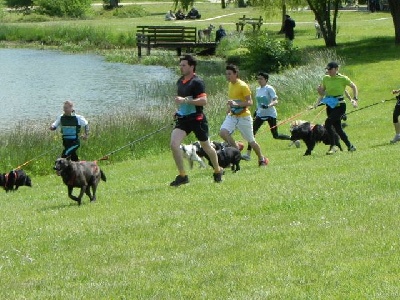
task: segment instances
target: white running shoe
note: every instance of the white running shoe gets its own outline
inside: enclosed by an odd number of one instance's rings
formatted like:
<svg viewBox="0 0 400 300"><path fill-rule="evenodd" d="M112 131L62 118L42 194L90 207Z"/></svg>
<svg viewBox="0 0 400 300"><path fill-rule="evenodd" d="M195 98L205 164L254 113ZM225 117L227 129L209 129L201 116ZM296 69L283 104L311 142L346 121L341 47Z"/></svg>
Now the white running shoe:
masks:
<svg viewBox="0 0 400 300"><path fill-rule="evenodd" d="M334 146L330 147L330 148L326 153L326 155L332 155L336 153L337 151L337 147L335 146Z"/></svg>

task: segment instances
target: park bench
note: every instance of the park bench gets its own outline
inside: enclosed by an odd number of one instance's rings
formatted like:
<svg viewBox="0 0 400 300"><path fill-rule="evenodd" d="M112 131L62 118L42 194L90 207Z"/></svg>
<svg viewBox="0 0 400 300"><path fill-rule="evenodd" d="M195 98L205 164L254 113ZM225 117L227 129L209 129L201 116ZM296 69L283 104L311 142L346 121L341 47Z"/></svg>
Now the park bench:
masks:
<svg viewBox="0 0 400 300"><path fill-rule="evenodd" d="M240 20L236 23L236 30L239 31L243 31L245 25L251 25L253 29L253 31L258 30L260 30L260 28L263 23L263 19L261 16L258 18L254 18L246 17L246 15L242 15L244 16L238 19Z"/></svg>
<svg viewBox="0 0 400 300"><path fill-rule="evenodd" d="M210 42L206 43L197 41L197 27L173 26L137 26L136 36L136 40L138 51L138 56L142 57L142 47L146 48L147 52L149 56L151 48L165 48L176 49L178 57L182 54L182 49L186 49L189 53L194 47L216 48L216 42Z"/></svg>

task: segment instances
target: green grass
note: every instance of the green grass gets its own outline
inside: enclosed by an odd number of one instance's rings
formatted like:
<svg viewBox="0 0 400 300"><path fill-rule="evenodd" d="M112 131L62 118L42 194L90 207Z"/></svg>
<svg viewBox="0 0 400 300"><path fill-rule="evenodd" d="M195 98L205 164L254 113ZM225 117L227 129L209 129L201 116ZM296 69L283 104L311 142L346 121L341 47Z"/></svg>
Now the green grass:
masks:
<svg viewBox="0 0 400 300"><path fill-rule="evenodd" d="M302 157L306 147L289 148L287 142L272 139L270 132L263 126L256 138L271 161L267 168L259 168L255 160L241 163L242 170L235 174L227 171L221 184L212 183L211 168L188 170L191 183L176 189L168 186L177 173L168 146L169 130L161 132L157 139L140 142L140 146L154 152L141 154L140 159L131 155L129 149L119 152L120 158L99 163L109 180L100 183L97 203L89 204L85 197L81 208L67 198L67 189L55 174L43 176L33 173L33 188L21 187L18 192L2 194L0 216L0 299L398 299L400 291L398 287L399 237L398 233L399 197L397 161L399 146L388 144L394 133L391 117L394 101L381 103L355 112L351 107L346 131L357 148L355 153L342 152L326 157L327 146L317 145L312 156ZM319 109L305 112L305 108L315 100L316 93L313 84L329 58L339 57L343 64L342 70L352 78L359 87L360 108L391 98L390 90L398 88L399 48L395 47L391 20L379 22L370 21L388 15L348 12L342 14L340 31L337 51L323 52L322 41L314 39L312 24L301 24L306 20L314 21L309 13L291 13L298 23L295 43L303 49L321 50L308 65L270 77L282 101L279 107L280 122L304 110L301 118L320 123L324 122L324 113L319 114ZM224 78L213 73L205 80L211 91L208 113L211 120L211 132L215 135L224 117L218 107L224 100ZM98 141L96 135L90 143L82 147L81 152L96 157L106 150L92 150ZM101 139L102 143L114 150L124 141L122 132L119 141ZM2 161L7 154L7 145L2 144ZM200 74L207 75L208 66L202 65ZM13 148L7 155L12 156L22 149ZM280 132L288 133L286 124L279 127ZM155 142L159 151L151 150ZM125 142L133 140L135 136L129 136ZM151 128L162 127L162 122Z"/></svg>

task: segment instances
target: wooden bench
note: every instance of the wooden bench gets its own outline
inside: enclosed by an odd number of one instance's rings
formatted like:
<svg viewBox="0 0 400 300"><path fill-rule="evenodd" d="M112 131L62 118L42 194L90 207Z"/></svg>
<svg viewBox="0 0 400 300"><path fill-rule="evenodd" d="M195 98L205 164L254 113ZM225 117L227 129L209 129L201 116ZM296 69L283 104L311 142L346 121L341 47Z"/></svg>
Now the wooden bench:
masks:
<svg viewBox="0 0 400 300"><path fill-rule="evenodd" d="M250 25L253 27L253 31L258 30L260 30L260 28L263 23L263 19L261 16L258 18L250 18L243 15L243 17L239 18L239 20L236 24L236 30L239 31L243 31L245 25Z"/></svg>
<svg viewBox="0 0 400 300"><path fill-rule="evenodd" d="M167 48L176 49L178 57L182 54L182 49L186 48L188 52L196 47L215 48L217 43L209 42L206 43L202 42L198 42L198 35L196 27L174 26L137 26L136 40L138 51L138 56L142 57L142 47L147 48L147 55L150 55L151 48Z"/></svg>

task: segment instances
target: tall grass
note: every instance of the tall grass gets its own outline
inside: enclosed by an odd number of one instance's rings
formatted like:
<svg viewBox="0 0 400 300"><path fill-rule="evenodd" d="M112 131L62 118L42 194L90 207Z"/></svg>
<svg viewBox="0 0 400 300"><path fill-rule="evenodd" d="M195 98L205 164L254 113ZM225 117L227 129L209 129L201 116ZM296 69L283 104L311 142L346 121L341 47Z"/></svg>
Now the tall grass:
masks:
<svg viewBox="0 0 400 300"><path fill-rule="evenodd" d="M131 47L135 45L135 38L133 32L125 34L112 32L110 29L104 28L97 28L90 26L71 26L59 25L43 27L40 27L32 25L25 25L15 26L4 24L0 27L0 40L11 42L35 42L42 45L57 46L67 51L69 47L64 45L74 45L75 49L85 50L98 48L103 49L109 49Z"/></svg>

